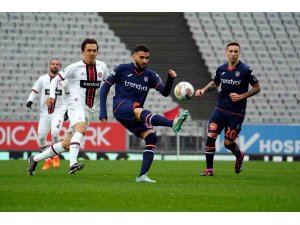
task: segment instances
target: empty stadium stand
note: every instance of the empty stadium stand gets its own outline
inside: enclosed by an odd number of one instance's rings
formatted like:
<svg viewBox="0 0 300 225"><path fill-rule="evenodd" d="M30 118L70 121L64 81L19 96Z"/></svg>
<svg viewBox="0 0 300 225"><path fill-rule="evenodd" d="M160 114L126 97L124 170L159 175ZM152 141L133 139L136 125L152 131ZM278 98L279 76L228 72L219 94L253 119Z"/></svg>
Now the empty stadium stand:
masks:
<svg viewBox="0 0 300 225"><path fill-rule="evenodd" d="M222 54L225 50L226 43L232 40L238 40L241 44L241 59L253 68L260 82L262 90L260 94L248 99L247 115L244 121L254 123L300 123L299 114L300 110L299 99L299 74L300 66L299 62L300 34L300 20L299 22L300 13L290 13L286 12L282 13L273 12L267 13L261 13L257 12L253 13L244 12L238 13L214 13L196 13L190 12L184 14L191 31L199 49L202 53L212 77L217 65L226 61L226 56Z"/></svg>

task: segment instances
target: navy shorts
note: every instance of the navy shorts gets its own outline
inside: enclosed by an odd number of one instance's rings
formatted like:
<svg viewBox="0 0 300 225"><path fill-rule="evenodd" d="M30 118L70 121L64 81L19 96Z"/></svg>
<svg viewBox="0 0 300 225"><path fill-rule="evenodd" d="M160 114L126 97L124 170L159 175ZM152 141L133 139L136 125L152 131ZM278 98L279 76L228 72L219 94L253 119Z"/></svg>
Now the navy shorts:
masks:
<svg viewBox="0 0 300 225"><path fill-rule="evenodd" d="M208 133L215 133L220 134L224 128L225 138L226 139L233 141L237 138L239 133L240 133L242 124L244 120L245 116L220 109L219 108L215 108L209 120L208 129Z"/></svg>
<svg viewBox="0 0 300 225"><path fill-rule="evenodd" d="M134 102L128 100L124 100L119 103L113 106L114 113L113 111L114 116L118 122L119 122L132 133L136 136L138 136L139 138L139 133L145 131L149 130L153 130L153 126L146 124L142 122L136 122L134 116L133 109L134 111L135 106Z"/></svg>

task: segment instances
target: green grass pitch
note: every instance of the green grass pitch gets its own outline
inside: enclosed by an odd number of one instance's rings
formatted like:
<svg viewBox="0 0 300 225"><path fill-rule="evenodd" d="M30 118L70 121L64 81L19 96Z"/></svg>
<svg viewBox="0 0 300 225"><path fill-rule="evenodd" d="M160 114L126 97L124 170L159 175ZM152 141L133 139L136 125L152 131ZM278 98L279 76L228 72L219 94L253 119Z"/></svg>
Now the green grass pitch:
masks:
<svg viewBox="0 0 300 225"><path fill-rule="evenodd" d="M61 167L57 169L52 168L48 171L41 171L42 163L38 165L35 176L31 177L27 173L28 162L24 160L11 160L7 161L0 161L0 212L7 212L300 212L300 163L247 161L243 173L236 175L234 171L234 162L215 161L215 177L200 177L199 174L204 168L205 161L154 161L149 176L158 183L135 183L135 178L140 168L141 161L83 161L86 165L85 169L73 175L68 174L68 161L61 160Z"/></svg>

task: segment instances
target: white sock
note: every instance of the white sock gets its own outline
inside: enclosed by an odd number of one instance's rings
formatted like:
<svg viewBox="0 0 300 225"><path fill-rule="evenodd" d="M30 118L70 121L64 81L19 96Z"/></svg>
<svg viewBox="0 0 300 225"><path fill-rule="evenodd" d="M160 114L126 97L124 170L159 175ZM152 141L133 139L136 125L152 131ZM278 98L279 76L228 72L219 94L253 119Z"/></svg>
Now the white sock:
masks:
<svg viewBox="0 0 300 225"><path fill-rule="evenodd" d="M59 143L57 143L49 147L44 151L43 152L38 154L33 157L34 161L38 162L38 161L52 157L60 153L65 151L65 150L62 145L61 142Z"/></svg>
<svg viewBox="0 0 300 225"><path fill-rule="evenodd" d="M77 163L77 159L79 152L80 148L80 144L81 144L83 138L83 134L78 132L75 132L70 142L70 151L69 149L70 157L70 166L71 166L76 163Z"/></svg>

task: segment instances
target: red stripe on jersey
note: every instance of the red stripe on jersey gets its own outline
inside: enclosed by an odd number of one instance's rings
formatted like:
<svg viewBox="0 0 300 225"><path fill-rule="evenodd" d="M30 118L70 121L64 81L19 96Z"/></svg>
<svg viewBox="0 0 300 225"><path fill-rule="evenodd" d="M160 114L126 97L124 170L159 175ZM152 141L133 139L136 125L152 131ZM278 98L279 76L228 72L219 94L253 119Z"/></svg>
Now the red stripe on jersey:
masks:
<svg viewBox="0 0 300 225"><path fill-rule="evenodd" d="M113 84L106 80L103 82L105 82L112 86Z"/></svg>
<svg viewBox="0 0 300 225"><path fill-rule="evenodd" d="M94 88L87 88L86 93L86 105L90 107L91 109L93 106L94 100L96 89ZM97 80L96 71L96 66L95 64L93 65L87 65L87 77L89 81L95 81Z"/></svg>
<svg viewBox="0 0 300 225"><path fill-rule="evenodd" d="M60 73L56 74L62 79L60 80L64 80L64 79Z"/></svg>

